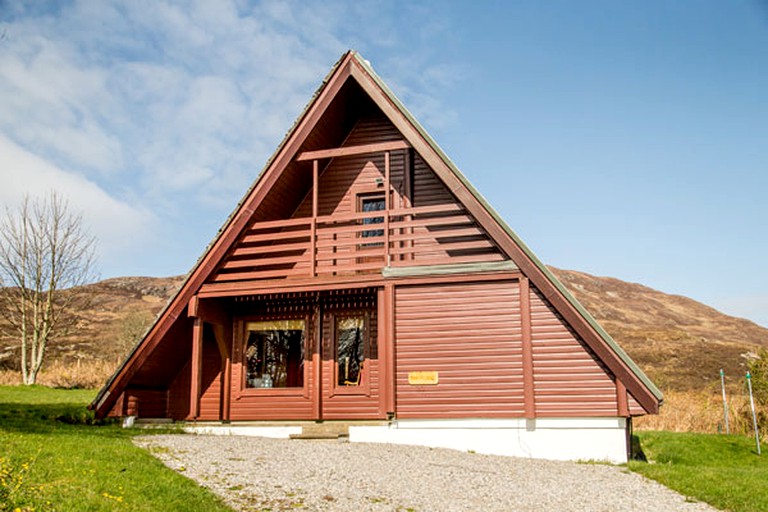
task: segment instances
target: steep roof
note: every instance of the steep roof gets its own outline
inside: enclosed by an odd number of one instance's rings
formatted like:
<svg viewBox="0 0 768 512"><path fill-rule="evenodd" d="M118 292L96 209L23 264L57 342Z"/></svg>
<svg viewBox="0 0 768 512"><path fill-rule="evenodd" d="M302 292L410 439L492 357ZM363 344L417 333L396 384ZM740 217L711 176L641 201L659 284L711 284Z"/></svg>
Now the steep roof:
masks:
<svg viewBox="0 0 768 512"><path fill-rule="evenodd" d="M631 359L523 242L465 177L363 58L357 52L349 51L334 66L255 181L188 275L184 283L159 316L144 338L135 348L101 390L90 406L100 414L106 413L137 368L142 355L149 352L184 312L186 306L242 231L272 186L293 159L311 131L348 79L354 80L400 132L406 140L493 238L606 365L622 382L647 412L657 412L663 395Z"/></svg>

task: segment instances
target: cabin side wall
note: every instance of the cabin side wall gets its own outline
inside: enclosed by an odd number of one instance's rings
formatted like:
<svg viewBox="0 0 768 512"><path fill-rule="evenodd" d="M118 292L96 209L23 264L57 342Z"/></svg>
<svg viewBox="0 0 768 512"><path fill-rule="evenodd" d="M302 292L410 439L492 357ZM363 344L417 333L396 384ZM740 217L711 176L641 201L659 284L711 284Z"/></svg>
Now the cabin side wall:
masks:
<svg viewBox="0 0 768 512"><path fill-rule="evenodd" d="M397 417L402 419L463 418L515 418L524 416L526 399L532 401L536 418L603 417L619 417L616 385L613 377L541 294L532 286L529 292L530 308L530 344L532 355L533 390L526 396L524 387L523 338L519 280L495 282L460 282L449 285L398 286L395 293L396 385ZM418 371L433 374L436 383L428 384L413 381Z"/></svg>
<svg viewBox="0 0 768 512"><path fill-rule="evenodd" d="M537 289L531 286L530 293L531 317L531 333L533 349L535 408L537 417L609 417L618 415L617 393L614 378L598 359Z"/></svg>

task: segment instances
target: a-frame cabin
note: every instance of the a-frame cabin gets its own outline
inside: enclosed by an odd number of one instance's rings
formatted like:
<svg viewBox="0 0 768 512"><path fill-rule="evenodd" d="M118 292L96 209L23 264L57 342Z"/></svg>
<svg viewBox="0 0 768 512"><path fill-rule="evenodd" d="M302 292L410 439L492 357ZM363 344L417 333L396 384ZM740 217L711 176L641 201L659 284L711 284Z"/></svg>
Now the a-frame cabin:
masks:
<svg viewBox="0 0 768 512"><path fill-rule="evenodd" d="M349 428L350 440L420 444L544 458L626 460L628 430L633 416L657 413L662 397L654 385L489 206L357 52L347 52L335 66L283 142L156 322L91 404L97 414L217 422L234 428L246 421L256 432L261 422L356 420Z"/></svg>

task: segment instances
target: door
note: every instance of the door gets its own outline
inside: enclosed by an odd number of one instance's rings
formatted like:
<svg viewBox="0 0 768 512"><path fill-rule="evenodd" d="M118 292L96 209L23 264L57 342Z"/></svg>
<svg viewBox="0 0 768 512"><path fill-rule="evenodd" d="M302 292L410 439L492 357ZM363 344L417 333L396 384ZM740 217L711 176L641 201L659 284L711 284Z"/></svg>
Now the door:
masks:
<svg viewBox="0 0 768 512"><path fill-rule="evenodd" d="M354 301L328 308L322 313L321 341L322 363L320 419L375 419L383 417L380 410L378 343L378 330L377 313L374 299L371 304L355 307Z"/></svg>

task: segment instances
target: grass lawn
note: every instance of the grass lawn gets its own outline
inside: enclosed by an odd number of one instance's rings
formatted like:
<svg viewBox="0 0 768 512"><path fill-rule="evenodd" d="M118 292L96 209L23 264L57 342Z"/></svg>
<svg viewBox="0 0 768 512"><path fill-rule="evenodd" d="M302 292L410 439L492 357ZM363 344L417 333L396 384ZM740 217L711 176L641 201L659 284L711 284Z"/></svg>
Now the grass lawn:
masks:
<svg viewBox="0 0 768 512"><path fill-rule="evenodd" d="M92 414L84 407L96 394L92 390L61 390L35 386L0 386L0 511L67 511L71 510L108 511L122 510L139 511L230 510L213 494L164 466L147 452L132 445L131 438L137 431L123 429L114 423L95 426Z"/></svg>
<svg viewBox="0 0 768 512"><path fill-rule="evenodd" d="M629 468L683 494L708 503L720 509L736 512L768 511L768 447L762 445L763 456L757 455L754 439L742 436L727 435L640 431L638 435L643 450L648 459L648 463L635 461L629 462Z"/></svg>

